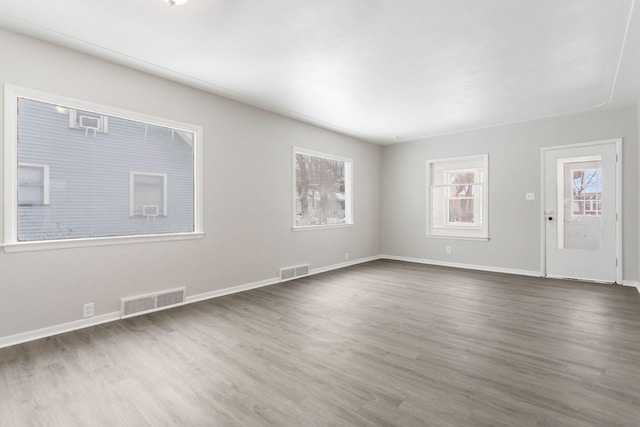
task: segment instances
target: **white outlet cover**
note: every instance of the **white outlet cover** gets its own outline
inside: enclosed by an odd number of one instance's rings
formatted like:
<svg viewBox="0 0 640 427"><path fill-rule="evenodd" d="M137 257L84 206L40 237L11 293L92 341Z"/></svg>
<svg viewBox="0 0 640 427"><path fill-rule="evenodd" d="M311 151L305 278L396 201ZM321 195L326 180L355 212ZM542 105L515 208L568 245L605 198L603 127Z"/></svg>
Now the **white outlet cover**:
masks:
<svg viewBox="0 0 640 427"><path fill-rule="evenodd" d="M535 193L526 193L525 195L525 199L528 200L535 200Z"/></svg>
<svg viewBox="0 0 640 427"><path fill-rule="evenodd" d="M94 315L94 303L87 303L83 305L83 318L93 317Z"/></svg>

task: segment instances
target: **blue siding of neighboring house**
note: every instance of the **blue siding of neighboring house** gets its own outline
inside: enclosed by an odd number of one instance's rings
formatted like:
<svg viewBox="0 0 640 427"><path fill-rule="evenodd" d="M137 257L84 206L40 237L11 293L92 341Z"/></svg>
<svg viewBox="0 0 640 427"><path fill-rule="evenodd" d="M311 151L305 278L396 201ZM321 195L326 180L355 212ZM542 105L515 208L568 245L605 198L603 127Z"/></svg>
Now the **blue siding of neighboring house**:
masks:
<svg viewBox="0 0 640 427"><path fill-rule="evenodd" d="M50 172L50 205L18 206L18 241L147 234L193 231L193 145L167 128L109 116L108 134L99 133L86 136L84 130L69 127L69 114L57 112L54 105L21 98L19 105L18 124L18 162L48 164ZM167 217L160 215L152 222L141 216L130 217L130 174L132 172L167 174Z"/></svg>

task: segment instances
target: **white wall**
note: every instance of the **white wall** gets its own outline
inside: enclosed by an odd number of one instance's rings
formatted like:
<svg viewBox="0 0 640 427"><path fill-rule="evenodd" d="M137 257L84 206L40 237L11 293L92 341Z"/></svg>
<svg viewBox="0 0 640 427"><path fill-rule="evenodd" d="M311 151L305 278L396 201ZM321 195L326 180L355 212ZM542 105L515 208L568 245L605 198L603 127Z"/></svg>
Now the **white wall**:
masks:
<svg viewBox="0 0 640 427"><path fill-rule="evenodd" d="M592 141L623 137L623 279L629 281L638 281L638 153L637 108L631 107L618 109L528 122L438 137L387 147L383 151L382 190L382 207L381 211L383 254L397 256L535 273L541 271L540 260L541 228L540 215L540 147ZM426 238L426 191L425 186L426 160L476 154L489 153L489 226L490 242L485 242ZM525 201L525 192L535 192L536 201ZM450 255L445 254L445 246L453 247Z"/></svg>
<svg viewBox="0 0 640 427"><path fill-rule="evenodd" d="M164 118L204 126L205 227L206 237L201 240L96 247L20 253L0 253L0 338L81 319L82 303L95 302L96 315L118 311L120 298L185 285L190 296L276 277L280 267L310 262L312 270L344 262L344 253L348 251L352 260L378 255L381 247L379 228L379 178L381 150L378 146L340 135L66 49L0 29L0 84L7 83ZM291 149L294 145L354 159L355 226L349 228L296 232L291 231L291 196L292 192Z"/></svg>

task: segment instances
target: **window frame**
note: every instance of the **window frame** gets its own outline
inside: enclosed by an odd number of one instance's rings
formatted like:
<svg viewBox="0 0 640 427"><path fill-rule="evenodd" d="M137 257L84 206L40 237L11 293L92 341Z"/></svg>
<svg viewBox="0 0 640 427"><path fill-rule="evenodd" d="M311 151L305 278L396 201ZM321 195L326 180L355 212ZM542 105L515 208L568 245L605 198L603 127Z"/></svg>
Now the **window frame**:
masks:
<svg viewBox="0 0 640 427"><path fill-rule="evenodd" d="M203 219L203 130L201 126L175 121L81 100L8 84L4 84L4 174L3 205L4 221L2 244L5 252L17 252L39 250L47 250L83 247L197 239L204 238ZM101 115L121 118L193 133L193 231L157 234L145 234L51 240L25 241L17 241L17 208L17 176L18 166L17 153L18 118L17 103L19 98L59 105L78 110L93 111Z"/></svg>
<svg viewBox="0 0 640 427"><path fill-rule="evenodd" d="M291 227L293 231L298 231L324 229L354 227L354 212L353 181L353 159L336 155L330 154L295 146L292 146L292 202L291 211L292 225ZM344 162L345 168L344 174L345 178L345 222L340 224L325 224L303 225L296 225L296 218L297 183L296 170L296 154L299 154Z"/></svg>
<svg viewBox="0 0 640 427"><path fill-rule="evenodd" d="M488 154L484 154L456 157L452 158L432 159L426 161L426 238L436 238L474 240L486 241L490 240L488 222L489 222L488 209L489 199L488 194L489 190L489 163ZM436 171L442 172L444 179L454 172L474 172L474 186L480 186L482 194L478 195L474 190L474 218L481 218L481 224L455 223L449 223L448 218L450 198L448 192L443 193L440 203L443 216L442 225L434 226L433 222L435 203L433 193L435 187L447 187L451 184L436 185L433 176ZM481 169L482 183L475 182ZM482 206L477 206L476 200L480 202Z"/></svg>
<svg viewBox="0 0 640 427"><path fill-rule="evenodd" d="M21 167L25 167L40 168L43 170L43 201L39 206L46 206L50 204L50 169L48 164L41 163L23 162L18 162L16 170L16 174ZM17 190L20 186L19 179L16 182L16 197L17 199ZM16 206L29 206L29 204L21 204L16 200Z"/></svg>

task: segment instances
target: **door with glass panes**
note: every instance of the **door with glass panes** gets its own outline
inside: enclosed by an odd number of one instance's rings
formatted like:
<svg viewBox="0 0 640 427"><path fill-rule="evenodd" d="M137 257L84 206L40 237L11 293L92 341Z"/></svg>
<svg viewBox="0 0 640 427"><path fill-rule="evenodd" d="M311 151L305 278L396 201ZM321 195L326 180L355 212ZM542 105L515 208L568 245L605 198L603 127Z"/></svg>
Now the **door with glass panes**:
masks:
<svg viewBox="0 0 640 427"><path fill-rule="evenodd" d="M619 139L597 143L548 149L544 149L544 175L545 271L547 276L579 279L602 282L619 282L618 253L618 203L617 199L618 173L617 155L620 144Z"/></svg>

